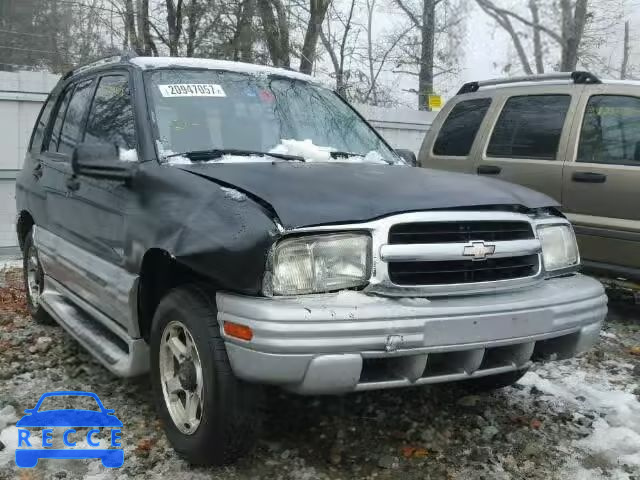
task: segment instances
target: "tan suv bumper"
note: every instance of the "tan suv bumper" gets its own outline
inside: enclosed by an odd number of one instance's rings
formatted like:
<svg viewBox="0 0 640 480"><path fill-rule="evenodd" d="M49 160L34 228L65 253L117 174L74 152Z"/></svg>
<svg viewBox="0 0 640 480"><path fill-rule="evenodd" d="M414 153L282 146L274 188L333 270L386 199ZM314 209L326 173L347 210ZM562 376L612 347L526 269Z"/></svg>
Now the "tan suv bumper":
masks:
<svg viewBox="0 0 640 480"><path fill-rule="evenodd" d="M227 351L234 373L247 381L276 384L297 392L312 394L334 393L445 382L491 375L526 368L537 359L570 357L591 347L598 340L600 328L607 311L607 298L600 283L583 275L546 280L536 286L506 293L427 299L378 297L356 292L277 298L248 297L222 292L217 295L218 319L224 336L223 321L249 326L254 333L251 342L225 336Z"/></svg>

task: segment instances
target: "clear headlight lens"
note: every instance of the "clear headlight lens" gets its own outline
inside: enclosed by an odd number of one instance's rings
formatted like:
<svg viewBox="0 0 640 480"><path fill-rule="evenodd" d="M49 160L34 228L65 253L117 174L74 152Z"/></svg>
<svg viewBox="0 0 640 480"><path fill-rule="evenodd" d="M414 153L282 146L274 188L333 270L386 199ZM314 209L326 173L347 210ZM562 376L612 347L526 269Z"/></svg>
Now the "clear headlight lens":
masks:
<svg viewBox="0 0 640 480"><path fill-rule="evenodd" d="M273 295L289 295L324 292L360 286L366 283L369 277L371 248L371 238L365 234L336 234L312 235L281 240L276 246L273 253L270 285L264 285Z"/></svg>
<svg viewBox="0 0 640 480"><path fill-rule="evenodd" d="M549 272L575 266L579 263L579 257L577 244L573 230L570 225L542 225L538 227L538 235L542 245L543 258L545 270Z"/></svg>

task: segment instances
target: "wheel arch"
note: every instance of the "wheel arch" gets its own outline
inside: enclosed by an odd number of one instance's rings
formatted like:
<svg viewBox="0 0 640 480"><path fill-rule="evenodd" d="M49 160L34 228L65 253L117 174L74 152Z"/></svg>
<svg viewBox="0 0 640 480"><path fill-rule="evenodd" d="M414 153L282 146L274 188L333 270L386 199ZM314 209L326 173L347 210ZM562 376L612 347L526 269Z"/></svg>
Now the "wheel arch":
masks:
<svg viewBox="0 0 640 480"><path fill-rule="evenodd" d="M35 223L32 215L27 210L23 210L18 213L16 224L16 231L18 239L20 250L23 251L24 247L25 240L27 235Z"/></svg>
<svg viewBox="0 0 640 480"><path fill-rule="evenodd" d="M139 331L142 338L148 341L155 312L162 298L172 289L184 284L205 282L214 286L213 280L204 277L180 261L167 250L160 248L150 248L145 253L142 259L139 275L137 291L137 314Z"/></svg>

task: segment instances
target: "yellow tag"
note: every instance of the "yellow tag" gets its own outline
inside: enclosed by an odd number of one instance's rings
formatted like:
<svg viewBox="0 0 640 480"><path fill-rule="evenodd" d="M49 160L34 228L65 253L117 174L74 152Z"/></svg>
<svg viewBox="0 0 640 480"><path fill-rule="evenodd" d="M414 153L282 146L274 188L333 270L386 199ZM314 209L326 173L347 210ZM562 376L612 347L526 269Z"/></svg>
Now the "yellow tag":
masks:
<svg viewBox="0 0 640 480"><path fill-rule="evenodd" d="M440 109L442 106L442 98L440 95L430 94L428 96L428 105L430 109Z"/></svg>

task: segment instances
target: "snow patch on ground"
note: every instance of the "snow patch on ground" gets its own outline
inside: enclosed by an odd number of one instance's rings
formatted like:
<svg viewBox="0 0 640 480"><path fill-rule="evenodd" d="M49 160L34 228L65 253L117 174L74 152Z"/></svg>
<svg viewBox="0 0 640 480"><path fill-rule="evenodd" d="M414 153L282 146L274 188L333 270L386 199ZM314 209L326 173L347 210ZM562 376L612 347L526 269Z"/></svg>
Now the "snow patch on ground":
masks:
<svg viewBox="0 0 640 480"><path fill-rule="evenodd" d="M590 371L578 368L576 358L568 361L547 363L524 376L519 383L530 388L515 394L521 397L520 401L531 401L531 390L535 388L543 394L539 397L549 404L552 409L573 411L574 420L589 415L596 418L592 425L592 432L582 439L574 441L572 446L606 461L616 469L605 478L631 478L620 468L625 465L640 469L640 403L633 391L638 385L638 379L633 376L631 364L612 361L604 362L600 370ZM566 467L573 472L566 478L601 478L597 468L585 475L582 468L575 467L571 458ZM611 367L618 373L611 373Z"/></svg>

